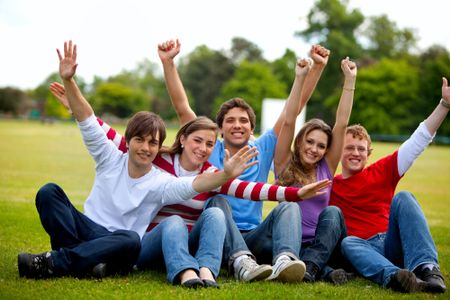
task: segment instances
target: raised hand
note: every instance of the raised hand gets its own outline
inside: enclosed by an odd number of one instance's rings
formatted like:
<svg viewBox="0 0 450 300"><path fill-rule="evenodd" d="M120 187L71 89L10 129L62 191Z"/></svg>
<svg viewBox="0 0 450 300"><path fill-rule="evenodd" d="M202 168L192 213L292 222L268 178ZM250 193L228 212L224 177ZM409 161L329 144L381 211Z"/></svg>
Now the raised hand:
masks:
<svg viewBox="0 0 450 300"><path fill-rule="evenodd" d="M326 193L326 191L320 191L328 187L331 185L331 181L329 179L325 179L320 181L319 181L309 184L303 186L297 193L298 197L304 200L315 196L321 195Z"/></svg>
<svg viewBox="0 0 450 300"><path fill-rule="evenodd" d="M73 45L71 39L68 44L66 41L64 44L64 57L62 57L62 56L59 49L57 49L57 52L60 62L59 70L61 78L64 80L69 80L75 75L77 66L76 60L77 56L77 47L74 43Z"/></svg>
<svg viewBox="0 0 450 300"><path fill-rule="evenodd" d="M251 148L247 145L234 154L231 158L228 150L226 148L225 150L224 167L223 171L229 178L233 178L237 177L242 174L244 170L258 163L258 160L248 163L251 159L257 156L258 154L256 147Z"/></svg>
<svg viewBox="0 0 450 300"><path fill-rule="evenodd" d="M167 40L167 41L160 44L158 44L158 54L161 60L162 61L166 61L174 58L180 51L181 45L178 39L174 40L173 39L171 40Z"/></svg>
<svg viewBox="0 0 450 300"><path fill-rule="evenodd" d="M296 76L300 77L302 76L306 76L311 68L312 62L312 60L311 59L301 58L303 59L298 59L296 65L295 70Z"/></svg>
<svg viewBox="0 0 450 300"><path fill-rule="evenodd" d="M51 92L63 106L71 112L69 105L68 100L65 94L65 87L61 84L57 82L54 82L50 84L50 90Z"/></svg>
<svg viewBox="0 0 450 300"><path fill-rule="evenodd" d="M446 78L444 77L441 79L443 80L442 91L442 97L450 106L450 87L448 86L448 82Z"/></svg>
<svg viewBox="0 0 450 300"><path fill-rule="evenodd" d="M345 77L354 78L356 77L357 73L357 68L356 63L355 63L348 58L350 57L347 57L341 61L341 68L343 72Z"/></svg>
<svg viewBox="0 0 450 300"><path fill-rule="evenodd" d="M325 65L328 63L328 59L330 54L330 51L326 48L322 46L318 45L313 45L310 51L310 56L314 63L314 64L318 64Z"/></svg>

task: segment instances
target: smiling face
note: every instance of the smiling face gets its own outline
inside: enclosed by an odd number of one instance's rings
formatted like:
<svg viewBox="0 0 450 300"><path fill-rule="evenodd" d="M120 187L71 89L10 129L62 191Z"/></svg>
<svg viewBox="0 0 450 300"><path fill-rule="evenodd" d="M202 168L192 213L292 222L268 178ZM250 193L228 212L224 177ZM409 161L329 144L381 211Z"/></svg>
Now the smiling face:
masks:
<svg viewBox="0 0 450 300"><path fill-rule="evenodd" d="M250 137L253 133L249 116L246 110L240 107L236 107L229 110L224 116L220 131L221 131L225 144L225 145L230 152L230 154L233 154L246 145L249 141Z"/></svg>
<svg viewBox="0 0 450 300"><path fill-rule="evenodd" d="M152 163L156 156L159 150L159 143L160 145L159 137L159 133L160 132L156 131L155 137L148 135L144 137L138 136L133 136L127 144L129 157L128 164L128 169L130 177L134 178L138 178L144 175L150 171L152 166Z"/></svg>
<svg viewBox="0 0 450 300"><path fill-rule="evenodd" d="M361 172L364 168L368 160L369 152L369 144L367 140L349 133L347 133L345 137L344 148L341 160L342 168L342 174L344 178L346 178Z"/></svg>
<svg viewBox="0 0 450 300"><path fill-rule="evenodd" d="M316 129L311 131L306 135L302 141L298 141L301 143L298 148L300 152L296 155L299 155L302 163L310 166L314 165L321 160L324 156L326 152L328 143L328 137L326 133L319 129Z"/></svg>
<svg viewBox="0 0 450 300"><path fill-rule="evenodd" d="M186 136L181 136L180 140L182 145L183 150L180 156L180 163L182 167L186 170L191 171L198 169L201 165L207 161L213 150L216 140L216 132L213 130L203 129L201 130L197 130Z"/></svg>

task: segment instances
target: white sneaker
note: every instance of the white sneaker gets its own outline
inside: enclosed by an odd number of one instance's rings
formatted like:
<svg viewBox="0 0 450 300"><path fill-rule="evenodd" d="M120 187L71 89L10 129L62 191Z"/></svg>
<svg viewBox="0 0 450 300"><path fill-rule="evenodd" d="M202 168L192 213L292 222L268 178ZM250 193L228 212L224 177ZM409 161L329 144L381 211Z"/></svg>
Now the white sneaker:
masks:
<svg viewBox="0 0 450 300"><path fill-rule="evenodd" d="M272 274L272 267L269 265L259 265L250 257L248 256L241 259L237 267L234 268L234 275L236 280L245 282L256 281L265 279Z"/></svg>
<svg viewBox="0 0 450 300"><path fill-rule="evenodd" d="M270 281L271 280L275 280L288 283L298 282L302 281L306 271L306 267L303 261L299 260L292 260L288 258L282 258L277 260L273 267L273 272L266 280Z"/></svg>

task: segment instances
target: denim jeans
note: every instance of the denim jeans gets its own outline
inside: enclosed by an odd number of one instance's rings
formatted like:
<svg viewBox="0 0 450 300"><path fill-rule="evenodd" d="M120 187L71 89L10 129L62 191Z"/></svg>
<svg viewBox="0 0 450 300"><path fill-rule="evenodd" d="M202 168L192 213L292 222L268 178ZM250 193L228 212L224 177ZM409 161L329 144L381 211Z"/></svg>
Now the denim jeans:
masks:
<svg viewBox="0 0 450 300"><path fill-rule="evenodd" d="M226 234L223 249L223 265L227 264L230 271L231 267L235 259L240 256L245 254L252 256L256 261L256 259L253 255L249 250L245 241L233 218L231 208L227 199L220 195L218 195L209 199L206 206L207 208L214 207L220 208L223 212L225 217Z"/></svg>
<svg viewBox="0 0 450 300"><path fill-rule="evenodd" d="M313 262L319 269L318 278L324 278L329 272L333 271L333 267L343 267L340 245L341 241L347 234L343 216L341 210L335 206L328 206L320 213L314 239L311 243L303 243L299 258L305 262Z"/></svg>
<svg viewBox="0 0 450 300"><path fill-rule="evenodd" d="M388 229L387 233L380 233L366 240L352 236L346 237L342 242L341 247L342 253L352 264L361 275L377 283L386 287L392 277L401 267L412 271L420 265L429 263L438 266L438 258L436 248L428 227L425 217L421 208L414 196L408 192L401 192L395 195L391 204Z"/></svg>
<svg viewBox="0 0 450 300"><path fill-rule="evenodd" d="M207 267L216 278L220 270L223 246L226 231L225 224L225 219L221 210L217 208L209 208L204 210L189 234L186 224L181 217L175 215L167 218L155 227L149 232L145 234L142 240L142 245L137 264L138 269L156 268L159 269L167 269L167 280L174 284L179 283L180 279L178 275L183 271L189 269L195 270L198 274L200 267Z"/></svg>
<svg viewBox="0 0 450 300"><path fill-rule="evenodd" d="M289 202L281 202L273 209L260 225L253 229L247 232L243 232L243 236L246 243L251 252L255 255L259 263L274 264L280 255L286 255L294 259L298 259L299 257L301 238L301 218L297 203Z"/></svg>
<svg viewBox="0 0 450 300"><path fill-rule="evenodd" d="M124 271L129 271L135 263L140 250L140 238L138 234L132 231L122 230L111 232L91 220L74 207L62 189L56 184L50 183L43 186L36 195L36 205L43 227L49 235L52 249L51 253L55 274L61 276L65 275L80 276L86 275L97 263L107 263L111 270Z"/></svg>

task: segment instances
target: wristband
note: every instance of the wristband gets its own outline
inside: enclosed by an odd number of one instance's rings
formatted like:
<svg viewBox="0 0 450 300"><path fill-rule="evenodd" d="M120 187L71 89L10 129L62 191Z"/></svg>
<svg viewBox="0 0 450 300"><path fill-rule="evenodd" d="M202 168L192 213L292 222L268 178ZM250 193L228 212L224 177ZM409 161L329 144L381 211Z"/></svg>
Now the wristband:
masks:
<svg viewBox="0 0 450 300"><path fill-rule="evenodd" d="M439 104L445 107L445 108L450 110L450 104L442 98L443 99L441 99Z"/></svg>

